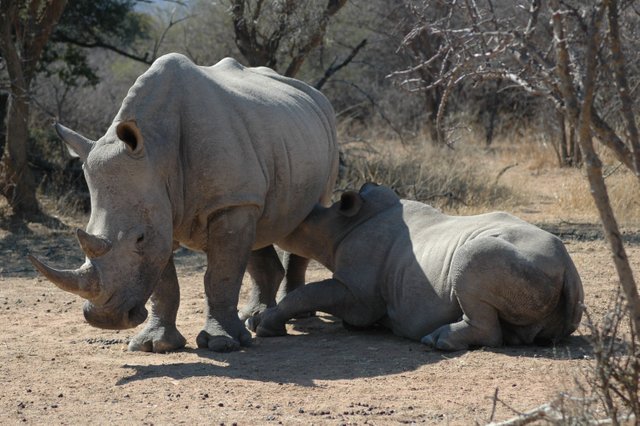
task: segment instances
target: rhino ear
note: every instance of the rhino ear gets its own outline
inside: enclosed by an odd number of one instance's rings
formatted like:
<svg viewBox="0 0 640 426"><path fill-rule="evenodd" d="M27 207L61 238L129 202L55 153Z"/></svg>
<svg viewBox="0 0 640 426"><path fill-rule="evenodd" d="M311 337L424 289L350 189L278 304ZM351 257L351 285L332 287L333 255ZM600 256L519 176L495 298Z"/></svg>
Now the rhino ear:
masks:
<svg viewBox="0 0 640 426"><path fill-rule="evenodd" d="M357 214L360 210L363 204L363 200L359 193L354 191L347 191L342 194L341 198L340 203L339 213L347 217L351 217Z"/></svg>
<svg viewBox="0 0 640 426"><path fill-rule="evenodd" d="M142 134L135 121L131 120L127 121L123 121L118 124L116 128L116 135L124 144L129 154L135 157L140 157L144 150Z"/></svg>
<svg viewBox="0 0 640 426"><path fill-rule="evenodd" d="M95 142L56 122L54 124L56 132L60 138L64 141L71 156L75 158L80 158L84 162Z"/></svg>

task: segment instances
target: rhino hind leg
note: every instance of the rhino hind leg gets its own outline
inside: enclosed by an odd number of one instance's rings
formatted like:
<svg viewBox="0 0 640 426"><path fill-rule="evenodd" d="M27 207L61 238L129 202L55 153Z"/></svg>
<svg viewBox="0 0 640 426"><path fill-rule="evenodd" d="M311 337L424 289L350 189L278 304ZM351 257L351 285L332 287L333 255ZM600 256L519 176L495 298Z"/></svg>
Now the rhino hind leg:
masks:
<svg viewBox="0 0 640 426"><path fill-rule="evenodd" d="M274 247L271 245L266 247L252 252L248 261L247 269L252 280L252 285L248 302L239 310L239 317L243 321L268 308L276 305L276 293L281 282L284 276L284 269Z"/></svg>
<svg viewBox="0 0 640 426"><path fill-rule="evenodd" d="M452 261L451 274L452 288L464 315L459 322L444 325L422 338L422 342L437 349L450 351L467 349L476 346L489 346L494 347L516 343L528 344L533 343L544 322L556 310L560 297L562 281L548 276L513 245L501 239L492 237L474 239L462 246L456 253Z"/></svg>
<svg viewBox="0 0 640 426"><path fill-rule="evenodd" d="M171 259L165 268L159 282L150 298L152 304L150 317L144 329L131 340L128 347L129 351L141 351L162 353L179 349L185 346L186 340L178 330L176 326L176 318L179 305L180 295L179 286L173 259Z"/></svg>
<svg viewBox="0 0 640 426"><path fill-rule="evenodd" d="M278 291L277 298L278 303L289 293L301 286L305 284L305 280L306 270L310 260L292 253L285 252L283 258L286 271L285 279L280 286Z"/></svg>
<svg viewBox="0 0 640 426"><path fill-rule="evenodd" d="M337 317L357 326L365 326L373 323L381 317L385 312L377 313L371 307L359 302L354 296L346 285L336 279L329 279L307 284L290 293L275 307L267 310L247 320L247 327L253 331L259 336L264 337L280 336L286 334L286 322L302 313L312 311L321 311Z"/></svg>
<svg viewBox="0 0 640 426"><path fill-rule="evenodd" d="M474 317L481 316L480 323L476 325L477 321L473 321L466 315L458 322L444 325L422 338L421 343L439 350L448 351L455 351L464 350L479 346L484 346L497 347L502 345L502 334L497 317L496 311L492 307L487 306L475 313ZM495 316L495 321L492 320L491 316Z"/></svg>

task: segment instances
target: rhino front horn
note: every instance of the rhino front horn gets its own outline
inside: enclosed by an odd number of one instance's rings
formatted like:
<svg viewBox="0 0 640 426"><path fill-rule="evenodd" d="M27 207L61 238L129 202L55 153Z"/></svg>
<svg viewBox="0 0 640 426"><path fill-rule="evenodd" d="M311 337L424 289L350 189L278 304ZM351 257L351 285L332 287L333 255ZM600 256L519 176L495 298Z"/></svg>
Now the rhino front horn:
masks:
<svg viewBox="0 0 640 426"><path fill-rule="evenodd" d="M76 236L83 251L87 256L87 257L91 259L99 257L107 253L111 248L111 243L108 239L101 237L92 235L78 228L76 231Z"/></svg>
<svg viewBox="0 0 640 426"><path fill-rule="evenodd" d="M81 267L75 270L58 270L50 267L30 254L28 257L31 262L38 271L62 290L78 295L86 299L91 299L96 297L100 291L99 275L92 264L86 263Z"/></svg>

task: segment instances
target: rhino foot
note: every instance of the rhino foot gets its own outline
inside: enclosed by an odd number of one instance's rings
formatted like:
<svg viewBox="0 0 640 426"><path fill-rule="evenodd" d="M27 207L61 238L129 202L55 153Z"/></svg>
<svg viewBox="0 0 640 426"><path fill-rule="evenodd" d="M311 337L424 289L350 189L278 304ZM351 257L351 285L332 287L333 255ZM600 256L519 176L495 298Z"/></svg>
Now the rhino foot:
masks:
<svg viewBox="0 0 640 426"><path fill-rule="evenodd" d="M251 335L239 319L230 327L231 333L227 332L215 321L209 321L203 330L197 335L196 342L198 347L204 349L208 349L215 352L226 352L237 351L243 346L251 346Z"/></svg>
<svg viewBox="0 0 640 426"><path fill-rule="evenodd" d="M493 328L482 329L472 326L464 320L459 321L459 322L442 326L421 339L421 343L436 349L446 351L453 351L466 350L472 347L482 346L497 347L502 346L502 334L500 329L491 329Z"/></svg>
<svg viewBox="0 0 640 426"><path fill-rule="evenodd" d="M128 348L129 351L143 351L148 352L163 353L180 349L184 347L186 343L186 339L182 335L175 326L171 327L163 326L158 327L147 327L130 341Z"/></svg>
<svg viewBox="0 0 640 426"><path fill-rule="evenodd" d="M245 322L249 319L255 315L259 315L259 314L267 309L266 304L262 304L258 303L259 304L248 304L244 306L238 310L238 315L241 321Z"/></svg>
<svg viewBox="0 0 640 426"><path fill-rule="evenodd" d="M454 351L465 350L469 347L465 345L453 345L450 341L445 338L441 338L441 336L436 332L430 334L425 336L421 339L421 343L438 350L447 351Z"/></svg>
<svg viewBox="0 0 640 426"><path fill-rule="evenodd" d="M248 329L255 332L258 337L274 337L287 335L285 323L276 318L277 312L277 308L270 308L259 314L256 314L247 319L245 323Z"/></svg>

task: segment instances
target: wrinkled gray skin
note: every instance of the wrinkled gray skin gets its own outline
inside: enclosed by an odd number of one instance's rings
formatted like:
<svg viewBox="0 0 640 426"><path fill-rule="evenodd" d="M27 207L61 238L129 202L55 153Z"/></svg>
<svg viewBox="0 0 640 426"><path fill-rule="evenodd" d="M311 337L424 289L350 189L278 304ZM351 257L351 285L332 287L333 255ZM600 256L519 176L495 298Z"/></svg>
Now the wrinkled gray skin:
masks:
<svg viewBox="0 0 640 426"><path fill-rule="evenodd" d="M342 319L348 326L363 327L379 324L389 328L397 335L420 341L437 349L451 351L477 346L500 346L504 344L545 343L569 335L578 327L582 313L583 290L577 271L562 242L551 234L506 213L493 213L462 217L448 216L429 206L415 201L400 200L390 188L366 183L359 192L346 192L340 201L328 208L317 206L292 235L284 246L307 257L316 259L333 272L333 278L301 287L287 295L277 306L249 319L246 324L260 336L286 335L285 322L300 312L314 310L326 312Z"/></svg>
<svg viewBox="0 0 640 426"><path fill-rule="evenodd" d="M197 337L197 346L217 351L230 351L250 343L250 335L238 314L237 305L242 276L248 269L257 288L252 301L240 315L245 317L275 304L276 291L285 273L273 245L288 235L309 213L315 204L328 202L337 175L338 157L333 108L321 93L297 80L283 77L267 68L245 68L230 57L211 67L198 67L182 55L172 54L159 58L132 86L111 126L100 140L93 142L58 124L57 131L72 151L81 158L91 197L91 216L85 232L78 229L77 237L86 255L85 265L76 270L56 270L32 257L33 264L57 286L86 298L83 314L89 323L100 328L123 329L139 326L148 315L144 305L150 297L152 311L147 325L131 342L128 349L161 352L182 348L186 343L175 324L179 301L179 289L172 253L178 244L207 253L208 265L204 280L207 306L205 327ZM287 286L303 285L307 259L290 256Z"/></svg>

